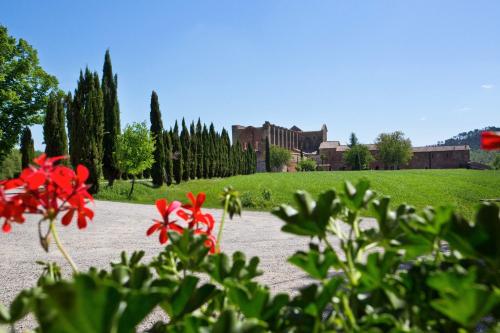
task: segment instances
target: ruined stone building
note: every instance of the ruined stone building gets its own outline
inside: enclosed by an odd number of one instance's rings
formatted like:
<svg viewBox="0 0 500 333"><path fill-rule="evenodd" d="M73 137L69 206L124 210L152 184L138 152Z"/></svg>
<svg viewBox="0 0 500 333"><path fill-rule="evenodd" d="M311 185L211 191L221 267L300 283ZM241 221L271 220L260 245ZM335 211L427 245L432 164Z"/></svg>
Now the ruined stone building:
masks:
<svg viewBox="0 0 500 333"><path fill-rule="evenodd" d="M321 129L317 131L303 131L296 126L289 128L274 125L267 121L260 127L232 125L232 142L239 141L245 149L251 144L257 153L257 171L265 171L265 142L268 137L270 145L274 145L291 150L295 154L299 154L301 150L305 153L309 153L313 154L318 152L321 143L327 141L327 128L324 124Z"/></svg>
<svg viewBox="0 0 500 333"><path fill-rule="evenodd" d="M317 152L321 143L327 141L327 128L324 124L321 129L317 131L303 131L299 128L295 126L291 127L290 129L272 124L267 121L260 127L232 125L232 138L233 142L239 141L245 147L251 144L258 151L264 148L266 137L269 138L270 145L276 145L294 151L298 151L302 150L307 153Z"/></svg>
<svg viewBox="0 0 500 333"><path fill-rule="evenodd" d="M349 170L348 166L343 162L343 154L350 148L345 145L341 145L339 141L327 141L327 128L324 124L319 131L303 131L296 126L289 128L278 126L267 121L260 127L232 125L232 138L233 142L239 141L245 149L251 144L257 153L257 171L265 171L265 142L267 137L270 144L289 149L294 156L291 167L287 170L292 171L301 151L313 158L320 164L322 170ZM443 146L413 147L413 156L409 164L400 168L411 169L432 169L455 168L467 168L470 161L470 148L465 144L460 146ZM378 157L378 151L376 145L367 145L374 158L369 168L382 171L385 167Z"/></svg>

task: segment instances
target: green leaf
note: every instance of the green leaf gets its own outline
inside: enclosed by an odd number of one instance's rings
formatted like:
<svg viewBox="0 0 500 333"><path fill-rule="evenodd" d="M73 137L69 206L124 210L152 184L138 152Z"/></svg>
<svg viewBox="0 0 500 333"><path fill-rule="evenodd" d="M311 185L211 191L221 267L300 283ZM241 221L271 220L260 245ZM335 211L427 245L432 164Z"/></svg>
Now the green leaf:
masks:
<svg viewBox="0 0 500 333"><path fill-rule="evenodd" d="M381 288L385 285L384 279L390 276L391 272L398 267L397 255L393 252L387 252L383 254L377 253L372 253L367 257L366 264L357 264L357 268L361 275L360 281L361 291L365 292L380 288Z"/></svg>
<svg viewBox="0 0 500 333"><path fill-rule="evenodd" d="M498 293L491 292L486 286L480 284L476 284L476 270L471 268L465 274L453 271L433 273L427 280L427 284L439 292L440 298L436 299L431 302L432 307L457 322L468 328L472 328L492 310L494 306L500 302L500 298Z"/></svg>
<svg viewBox="0 0 500 333"><path fill-rule="evenodd" d="M46 297L39 298L35 313L42 331L45 332L103 333L112 331L115 326L114 321L118 312L121 300L121 296L117 288L102 281L97 280L87 275L77 275L72 283L68 282L61 282L45 287L45 291Z"/></svg>
<svg viewBox="0 0 500 333"><path fill-rule="evenodd" d="M216 289L214 285L210 284L205 284L199 288L196 287L199 281L199 278L189 275L184 278L174 292L167 301L161 303L162 308L173 318L178 318L197 309L207 302L215 293Z"/></svg>
<svg viewBox="0 0 500 333"><path fill-rule="evenodd" d="M261 323L253 321L243 321L239 319L234 311L227 309L222 312L216 322L213 326L210 332L217 333L255 333L266 332L265 326Z"/></svg>
<svg viewBox="0 0 500 333"><path fill-rule="evenodd" d="M326 251L320 253L318 250L312 248L307 252L299 251L289 258L288 261L303 270L307 273L312 277L316 279L324 279L328 276L328 272L330 268L336 266L339 260L335 252L334 252L329 249L324 250Z"/></svg>
<svg viewBox="0 0 500 333"><path fill-rule="evenodd" d="M33 294L36 290L23 290L14 300L11 304L9 309L11 322L15 322L18 321L28 314L33 308Z"/></svg>
<svg viewBox="0 0 500 333"><path fill-rule="evenodd" d="M157 292L141 291L132 290L127 296L125 300L126 307L120 315L118 323L118 328L117 333L131 333L136 331L135 329L137 325L141 323L144 319L160 302L166 295Z"/></svg>
<svg viewBox="0 0 500 333"><path fill-rule="evenodd" d="M241 311L246 317L255 318L259 318L263 312L264 308L268 301L270 296L268 289L254 282L250 282L245 285L234 283L229 286L228 296L232 303L238 306Z"/></svg>
<svg viewBox="0 0 500 333"><path fill-rule="evenodd" d="M355 187L347 180L344 184L344 192L341 196L343 202L350 210L356 211L366 207L368 204L375 196L374 192L370 190L370 185L368 180L363 179L357 183Z"/></svg>
<svg viewBox="0 0 500 333"><path fill-rule="evenodd" d="M309 193L302 191L295 192L295 200L299 208L296 209L288 205L282 205L274 210L273 214L277 216L287 223L282 227L282 231L304 236L313 236L324 237L331 218L339 214L342 208L338 199L335 191L331 190L320 194L317 202L313 200Z"/></svg>
<svg viewBox="0 0 500 333"><path fill-rule="evenodd" d="M480 206L476 216L476 223L471 223L464 219L456 216L450 226L450 230L444 237L450 244L454 248L458 250L464 255L469 257L487 261L498 269L500 265L500 214L498 206L490 203L485 203Z"/></svg>
<svg viewBox="0 0 500 333"><path fill-rule="evenodd" d="M10 314L8 309L1 303L0 304L0 324L6 324L10 322Z"/></svg>

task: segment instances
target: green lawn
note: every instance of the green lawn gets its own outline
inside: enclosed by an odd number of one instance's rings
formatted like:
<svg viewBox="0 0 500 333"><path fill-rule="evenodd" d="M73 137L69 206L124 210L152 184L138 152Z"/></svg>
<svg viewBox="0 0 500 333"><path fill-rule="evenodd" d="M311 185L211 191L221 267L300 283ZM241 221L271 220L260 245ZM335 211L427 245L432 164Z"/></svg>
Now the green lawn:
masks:
<svg viewBox="0 0 500 333"><path fill-rule="evenodd" d="M169 187L153 188L150 183L145 181L137 183L131 202L152 204L157 198L166 198L170 200L184 200L186 193L191 191L195 193L203 191L207 194L206 207L219 207L218 195L225 186L231 185L241 193L243 205L249 209L268 210L277 204L291 202L294 191L301 189L306 190L315 195L329 188L335 188L340 189L345 179L354 182L362 178L368 179L376 192L391 196L394 204L408 203L419 208L427 206L452 205L465 215L471 218L475 206L484 198L500 198L500 171L482 171L457 169L455 170L412 170L390 171L352 171L330 172L288 173L262 173L246 176L239 176L221 179L196 180ZM125 181L120 181L115 184L113 188L108 188L103 184L101 192L95 198L104 200L125 201L131 184Z"/></svg>

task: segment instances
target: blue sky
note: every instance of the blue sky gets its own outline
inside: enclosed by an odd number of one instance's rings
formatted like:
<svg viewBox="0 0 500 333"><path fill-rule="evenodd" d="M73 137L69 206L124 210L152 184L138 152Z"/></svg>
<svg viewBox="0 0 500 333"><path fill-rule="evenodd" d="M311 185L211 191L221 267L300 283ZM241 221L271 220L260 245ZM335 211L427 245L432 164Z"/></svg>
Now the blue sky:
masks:
<svg viewBox="0 0 500 333"><path fill-rule="evenodd" d="M429 145L465 130L500 124L500 1L463 0L321 1L233 1L60 1L0 1L0 24L6 25L12 35L26 39L38 50L41 63L46 70L58 77L62 90L74 90L79 71L87 65L101 73L105 49L110 48L114 70L119 76L119 96L123 124L149 119L150 94L153 89L158 93L165 126L171 126L177 118L212 120L218 129L236 124L260 126L265 120L287 127L296 125L305 130L319 129L324 122L328 126L328 139L346 141L353 130L363 142L372 142L379 132L403 130L415 145ZM34 130L37 147L41 147L41 131L39 127Z"/></svg>

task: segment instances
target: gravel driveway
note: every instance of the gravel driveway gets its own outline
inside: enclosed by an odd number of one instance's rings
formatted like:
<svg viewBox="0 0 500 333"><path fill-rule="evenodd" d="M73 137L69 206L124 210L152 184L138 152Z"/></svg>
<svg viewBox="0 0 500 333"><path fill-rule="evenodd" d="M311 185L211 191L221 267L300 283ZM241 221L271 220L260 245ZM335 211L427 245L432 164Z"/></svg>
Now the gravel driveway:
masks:
<svg viewBox="0 0 500 333"><path fill-rule="evenodd" d="M74 222L68 227L59 226L59 233L63 243L81 270L85 270L90 267L107 268L110 261L118 261L121 250L131 251L141 249L146 252L145 261L158 253L161 249L157 236L146 237L145 233L153 218L159 217L155 206L101 201L95 201L95 219L85 230L78 230ZM270 286L273 291L291 292L308 282L307 277L299 270L285 261L296 250L307 248L308 238L291 235L280 231L282 224L280 220L266 212L252 212L244 211L242 217L226 221L222 244L222 250L228 253L240 250L251 256L259 256L261 260L260 268L265 272L260 281ZM12 233L1 235L0 256L0 302L6 305L10 303L21 289L33 286L42 271L35 261L39 260L59 262L66 269L65 273L69 275L71 271L53 243L49 253L45 253L39 244L36 219L30 218L22 225L13 225ZM220 220L221 210L208 210L206 210L214 215L216 221ZM31 320L26 320L21 326L31 326Z"/></svg>

